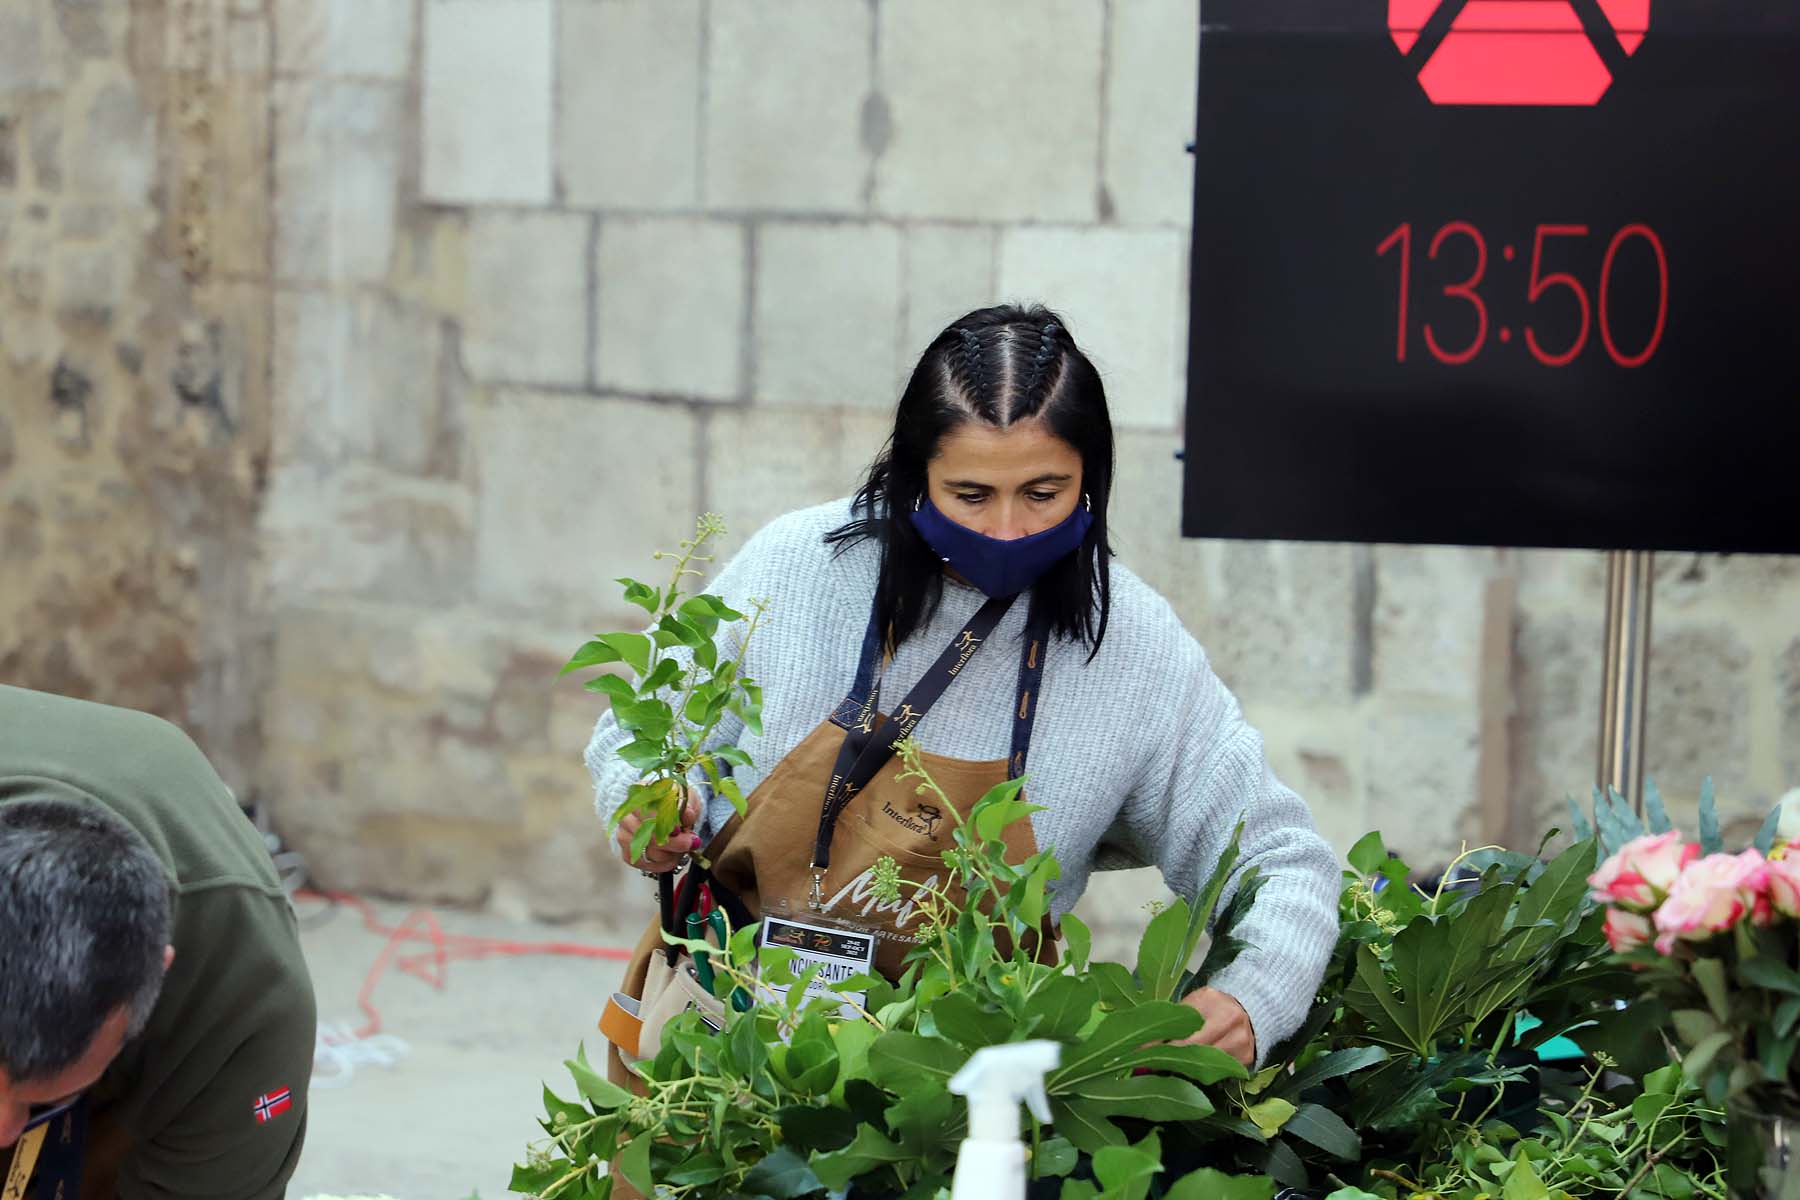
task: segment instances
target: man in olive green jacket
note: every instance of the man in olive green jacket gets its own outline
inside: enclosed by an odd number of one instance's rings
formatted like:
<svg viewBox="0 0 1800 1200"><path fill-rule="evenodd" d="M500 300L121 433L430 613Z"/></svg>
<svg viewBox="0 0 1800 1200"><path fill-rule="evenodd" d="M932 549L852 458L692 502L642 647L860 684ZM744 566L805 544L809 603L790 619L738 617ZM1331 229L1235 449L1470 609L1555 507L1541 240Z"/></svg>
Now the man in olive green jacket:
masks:
<svg viewBox="0 0 1800 1200"><path fill-rule="evenodd" d="M266 846L201 752L178 728L143 713L0 686L0 1184L8 1198L29 1179L39 1199L174 1197L240 1200L283 1196L303 1143L315 1028L314 998L293 918Z"/></svg>

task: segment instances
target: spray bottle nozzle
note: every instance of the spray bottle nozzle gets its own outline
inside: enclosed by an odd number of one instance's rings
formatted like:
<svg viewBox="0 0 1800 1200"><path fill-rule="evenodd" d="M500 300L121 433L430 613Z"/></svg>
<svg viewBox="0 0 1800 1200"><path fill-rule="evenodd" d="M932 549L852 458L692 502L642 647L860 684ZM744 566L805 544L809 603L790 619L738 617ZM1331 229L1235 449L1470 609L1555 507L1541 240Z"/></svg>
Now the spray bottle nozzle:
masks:
<svg viewBox="0 0 1800 1200"><path fill-rule="evenodd" d="M950 1091L968 1097L970 1141L1018 1141L1018 1105L1023 1101L1040 1122L1050 1122L1051 1116L1044 1084L1044 1074L1060 1065L1061 1044L1052 1041L1038 1040L991 1046L977 1051L949 1082Z"/></svg>

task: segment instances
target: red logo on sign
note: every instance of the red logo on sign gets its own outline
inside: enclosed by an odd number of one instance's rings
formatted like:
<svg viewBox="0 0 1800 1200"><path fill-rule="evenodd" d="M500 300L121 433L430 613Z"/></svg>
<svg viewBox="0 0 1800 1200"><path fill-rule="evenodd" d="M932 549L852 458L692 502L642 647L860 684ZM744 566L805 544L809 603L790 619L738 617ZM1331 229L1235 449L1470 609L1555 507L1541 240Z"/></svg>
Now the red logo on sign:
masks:
<svg viewBox="0 0 1800 1200"><path fill-rule="evenodd" d="M1592 106L1612 83L1612 75L1578 13L1575 0L1464 0L1439 44L1431 51L1418 77L1434 105ZM1635 53L1648 31L1651 0L1588 0L1603 16L1627 56ZM1401 54L1410 54L1432 16L1458 0L1389 0L1389 30Z"/></svg>

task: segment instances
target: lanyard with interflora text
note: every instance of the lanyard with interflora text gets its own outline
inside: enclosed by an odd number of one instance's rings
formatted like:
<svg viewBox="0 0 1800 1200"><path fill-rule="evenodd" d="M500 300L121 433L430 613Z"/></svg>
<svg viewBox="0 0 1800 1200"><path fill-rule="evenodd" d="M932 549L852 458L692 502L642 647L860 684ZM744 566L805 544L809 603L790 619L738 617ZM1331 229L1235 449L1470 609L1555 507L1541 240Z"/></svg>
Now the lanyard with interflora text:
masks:
<svg viewBox="0 0 1800 1200"><path fill-rule="evenodd" d="M892 756L898 743L908 737L1006 615L1017 597L992 598L979 609L909 693L894 714L877 733L874 720L879 706L880 680L875 676L883 640L873 618L864 642L862 659L852 691L833 713L833 721L846 730L825 794L812 862L811 908L822 908L824 877L829 866L831 843L838 818L850 802ZM1008 774L1015 778L1023 774L1042 676L1046 645L1045 630L1035 608L1028 619L1022 654Z"/></svg>

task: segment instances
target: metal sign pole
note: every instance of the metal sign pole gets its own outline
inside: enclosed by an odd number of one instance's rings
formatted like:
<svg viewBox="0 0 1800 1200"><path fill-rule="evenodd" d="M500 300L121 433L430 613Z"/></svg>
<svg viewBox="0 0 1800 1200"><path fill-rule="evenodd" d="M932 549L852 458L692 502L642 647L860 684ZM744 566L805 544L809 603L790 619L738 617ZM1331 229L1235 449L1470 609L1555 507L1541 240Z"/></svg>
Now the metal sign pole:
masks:
<svg viewBox="0 0 1800 1200"><path fill-rule="evenodd" d="M1643 803L1644 743L1654 567L1651 551L1613 551L1608 554L1605 639L1598 773L1598 785L1629 798L1641 816Z"/></svg>

